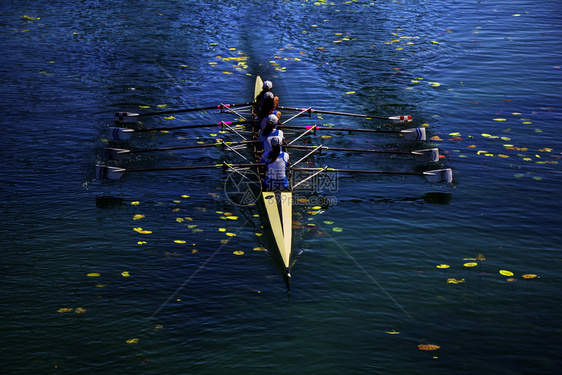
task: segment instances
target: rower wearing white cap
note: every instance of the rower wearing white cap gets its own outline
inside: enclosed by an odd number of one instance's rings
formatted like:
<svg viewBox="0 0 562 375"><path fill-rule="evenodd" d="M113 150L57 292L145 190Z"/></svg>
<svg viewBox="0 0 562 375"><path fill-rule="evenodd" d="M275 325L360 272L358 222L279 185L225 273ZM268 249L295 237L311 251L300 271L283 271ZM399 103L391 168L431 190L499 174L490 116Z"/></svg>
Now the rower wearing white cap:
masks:
<svg viewBox="0 0 562 375"><path fill-rule="evenodd" d="M256 114L258 117L260 119L270 114L274 111L276 111L279 101L279 97L274 95L271 90L273 86L271 81L265 81L263 84L263 88L256 98ZM280 118L281 113L277 111L278 119Z"/></svg>
<svg viewBox="0 0 562 375"><path fill-rule="evenodd" d="M273 137L271 140L272 151L271 151L263 156L260 162L262 163L266 163L267 173L263 183L265 189L272 190L280 190L289 188L289 183L286 174L286 166L290 156L285 152L281 151L281 143L278 137Z"/></svg>
<svg viewBox="0 0 562 375"><path fill-rule="evenodd" d="M276 115L271 114L262 121L262 123L265 123L262 128L259 139L262 143L263 151L263 155L267 155L268 153L272 151L272 141L274 138L278 139L279 144L283 144L284 139L284 135L282 131L277 128L278 119L277 119Z"/></svg>

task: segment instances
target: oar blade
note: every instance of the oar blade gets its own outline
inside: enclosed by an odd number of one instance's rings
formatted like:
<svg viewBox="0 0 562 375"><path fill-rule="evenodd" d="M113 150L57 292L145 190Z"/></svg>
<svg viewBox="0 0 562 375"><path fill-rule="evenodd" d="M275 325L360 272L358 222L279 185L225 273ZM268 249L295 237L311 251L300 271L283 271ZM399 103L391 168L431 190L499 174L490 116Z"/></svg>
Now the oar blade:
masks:
<svg viewBox="0 0 562 375"><path fill-rule="evenodd" d="M413 120L411 115L403 115L399 116L392 116L388 118L392 123L411 123L412 121Z"/></svg>
<svg viewBox="0 0 562 375"><path fill-rule="evenodd" d="M131 136L134 131L133 129L122 128L116 127L110 127L109 130L109 134L108 139L111 141L115 141L126 140L130 139Z"/></svg>
<svg viewBox="0 0 562 375"><path fill-rule="evenodd" d="M126 169L108 166L98 165L96 165L95 178L98 179L109 179L116 180L121 178L122 176L126 171Z"/></svg>
<svg viewBox="0 0 562 375"><path fill-rule="evenodd" d="M426 129L424 128L413 128L409 129L406 129L399 132L403 134L405 140L412 141L425 141L426 139Z"/></svg>
<svg viewBox="0 0 562 375"><path fill-rule="evenodd" d="M448 169L433 170L431 171L423 172L423 174L429 182L436 183L442 182L451 183L453 180L453 176L452 169L448 168Z"/></svg>
<svg viewBox="0 0 562 375"><path fill-rule="evenodd" d="M116 112L115 114L114 121L117 122L136 122L138 118L139 114L138 113L126 112Z"/></svg>
<svg viewBox="0 0 562 375"><path fill-rule="evenodd" d="M104 161L113 160L120 161L126 159L126 155L130 154L130 150L117 148L105 148L103 154L103 159Z"/></svg>
<svg viewBox="0 0 562 375"><path fill-rule="evenodd" d="M438 148L432 148L430 149L425 149L413 151L412 154L413 155L415 160L427 162L427 161L432 162L438 162L440 157L439 150Z"/></svg>

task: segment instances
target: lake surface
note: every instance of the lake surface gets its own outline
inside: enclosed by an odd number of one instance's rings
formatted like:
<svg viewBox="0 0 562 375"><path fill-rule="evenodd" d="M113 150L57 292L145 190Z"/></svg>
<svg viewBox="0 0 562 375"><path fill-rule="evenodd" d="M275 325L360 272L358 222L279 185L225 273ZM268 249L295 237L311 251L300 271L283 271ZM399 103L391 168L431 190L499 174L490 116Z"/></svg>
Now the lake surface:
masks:
<svg viewBox="0 0 562 375"><path fill-rule="evenodd" d="M562 7L558 2L534 1L237 1L39 1L1 3L0 66L2 85L0 211L2 215L0 277L1 355L4 373L288 374L408 374L559 373L562 344L561 263L562 141L555 136L561 125L561 73ZM304 199L296 208L291 293L287 294L280 270L262 248L259 222L251 208L234 206L225 193L226 175L218 170L129 172L119 180L99 180L93 175L106 147L141 149L240 139L213 127L134 134L129 141L108 141L114 111L147 112L250 102L256 76L272 81L281 105L380 116L413 115L412 127L426 127L428 142L408 142L396 134L329 132L304 137L303 144L409 151L437 146L442 156L438 165L420 164L409 157L329 151L306 161L309 166L394 171L423 171L429 168L452 168L453 184L433 184L418 176L337 175L337 186L318 195L334 201L319 207ZM236 155L213 147L138 154L111 164L131 169L244 162ZM238 117L210 110L144 118L130 128L157 128L231 121ZM292 120L292 124L402 130L410 125L390 125L384 120L317 114ZM296 161L305 153L294 151L290 159Z"/></svg>

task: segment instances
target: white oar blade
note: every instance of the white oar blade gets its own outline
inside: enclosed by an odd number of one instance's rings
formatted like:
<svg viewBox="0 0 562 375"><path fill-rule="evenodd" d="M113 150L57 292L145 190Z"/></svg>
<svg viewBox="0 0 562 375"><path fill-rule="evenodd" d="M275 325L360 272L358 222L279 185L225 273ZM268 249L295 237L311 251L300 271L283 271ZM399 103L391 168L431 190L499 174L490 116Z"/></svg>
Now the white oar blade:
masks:
<svg viewBox="0 0 562 375"><path fill-rule="evenodd" d="M116 112L115 114L114 121L117 122L136 122L139 115L138 113L126 112Z"/></svg>
<svg viewBox="0 0 562 375"><path fill-rule="evenodd" d="M422 161L438 162L440 157L439 150L438 148L433 148L431 149L426 149L413 151L412 153L414 156L415 160Z"/></svg>
<svg viewBox="0 0 562 375"><path fill-rule="evenodd" d="M412 129L407 129L400 131L403 135L405 140L414 141L422 141L426 140L426 129L424 128L410 128Z"/></svg>
<svg viewBox="0 0 562 375"><path fill-rule="evenodd" d="M116 127L110 127L109 130L109 134L108 139L112 141L126 140L130 139L131 136L134 131L133 129L129 129Z"/></svg>
<svg viewBox="0 0 562 375"><path fill-rule="evenodd" d="M411 115L403 115L399 116L395 116L389 117L389 120L393 123L409 123L413 120Z"/></svg>
<svg viewBox="0 0 562 375"><path fill-rule="evenodd" d="M117 148L105 148L104 150L103 157L104 161L110 160L114 160L118 161L126 159L126 155L130 153L130 150Z"/></svg>
<svg viewBox="0 0 562 375"><path fill-rule="evenodd" d="M99 165L96 166L95 177L97 179L110 179L114 180L122 178L121 177L126 171L125 169L114 167Z"/></svg>
<svg viewBox="0 0 562 375"><path fill-rule="evenodd" d="M453 176L452 169L439 169L441 170L436 170L424 172L423 173L426 178L429 182L437 183L442 182L451 183L453 179Z"/></svg>

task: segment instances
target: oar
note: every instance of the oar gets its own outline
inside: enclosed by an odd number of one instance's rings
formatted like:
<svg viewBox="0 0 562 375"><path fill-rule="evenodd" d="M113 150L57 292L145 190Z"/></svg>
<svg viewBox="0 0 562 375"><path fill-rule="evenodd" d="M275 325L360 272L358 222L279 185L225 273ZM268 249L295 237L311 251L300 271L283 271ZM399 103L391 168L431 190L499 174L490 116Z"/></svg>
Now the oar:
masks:
<svg viewBox="0 0 562 375"><path fill-rule="evenodd" d="M114 160L119 161L126 159L127 156L132 154L153 152L178 150L189 149L205 148L212 147L220 147L224 144L229 146L234 145L243 145L257 143L261 141L257 140L253 140L251 141L229 142L219 142L207 144L190 145L158 148L141 149L137 150L133 150L118 148L105 148L104 150L103 157L104 161L110 160Z"/></svg>
<svg viewBox="0 0 562 375"><path fill-rule="evenodd" d="M423 172L404 172L388 171L366 170L344 169L339 169L329 168L325 170L329 172L346 173L362 173L373 174L396 175L414 175L423 176L430 182L444 182L451 183L453 178L452 169L444 169L434 170ZM298 167L293 170L310 171L317 171L322 168L308 168Z"/></svg>
<svg viewBox="0 0 562 375"><path fill-rule="evenodd" d="M249 106L255 104L254 102L247 102L249 103L229 104L221 104L213 106L184 109L171 110L154 112L143 113L123 112L116 112L114 120L117 122L136 122L138 117L142 117L158 115L162 115L178 113L200 111L210 110L214 109L218 109L222 110L236 107Z"/></svg>
<svg viewBox="0 0 562 375"><path fill-rule="evenodd" d="M380 133L395 133L402 134L405 140L416 141L422 141L426 140L426 128L413 128L401 130L391 130L371 129L351 128L329 127L320 127L315 125L311 126L290 126L278 125L279 128L294 129L305 129L320 130L343 131L357 132Z"/></svg>
<svg viewBox="0 0 562 375"><path fill-rule="evenodd" d="M394 123L398 122L407 123L412 122L412 116L410 115L393 116L389 117L368 115L348 113L320 110L315 110L311 108L305 109L290 107L278 106L277 108L279 109L293 111L306 111L310 114L312 113L327 114L347 116L353 117L370 118L389 120Z"/></svg>
<svg viewBox="0 0 562 375"><path fill-rule="evenodd" d="M126 140L130 138L133 133L150 132L165 131L185 129L200 128L206 127L221 126L229 126L245 124L252 122L250 121L241 121L237 122L225 122L205 124L194 125L190 125L171 127L160 128L134 129L114 127L109 127L109 135L108 139L112 141Z"/></svg>
<svg viewBox="0 0 562 375"><path fill-rule="evenodd" d="M385 150L363 149L346 148L334 147L322 146L322 151L326 150L337 151L357 152L374 153L396 154L411 155L418 160L435 162L439 162L439 152L438 148L426 149L419 150L413 151L401 151ZM287 148L302 149L313 149L319 146L301 146L288 144L288 145L283 146Z"/></svg>
<svg viewBox="0 0 562 375"><path fill-rule="evenodd" d="M151 168L137 169L127 169L109 166L99 165L96 166L95 177L97 179L114 179L112 180L120 179L124 173L133 172L162 171L192 170L217 168L225 170L229 170L229 168L247 168L255 166L265 166L265 163L234 164L230 164L224 163L225 164L204 165L194 166L172 167Z"/></svg>

